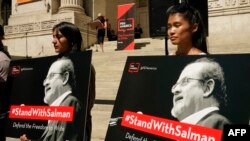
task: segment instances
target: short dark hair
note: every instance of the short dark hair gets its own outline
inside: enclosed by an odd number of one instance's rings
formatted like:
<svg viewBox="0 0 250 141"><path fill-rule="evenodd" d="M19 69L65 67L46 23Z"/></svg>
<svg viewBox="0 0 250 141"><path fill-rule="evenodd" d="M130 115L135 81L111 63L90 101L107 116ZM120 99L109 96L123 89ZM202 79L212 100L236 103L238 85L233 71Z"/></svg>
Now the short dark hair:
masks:
<svg viewBox="0 0 250 141"><path fill-rule="evenodd" d="M79 51L81 50L82 42L82 37L81 33L79 29L75 24L68 22L62 21L64 22L61 22L55 25L54 26L52 30L53 32L56 29L58 29L69 42L72 46L71 52L72 51Z"/></svg>
<svg viewBox="0 0 250 141"><path fill-rule="evenodd" d="M101 22L102 23L106 22L105 21L105 17L103 16L99 16L98 18Z"/></svg>

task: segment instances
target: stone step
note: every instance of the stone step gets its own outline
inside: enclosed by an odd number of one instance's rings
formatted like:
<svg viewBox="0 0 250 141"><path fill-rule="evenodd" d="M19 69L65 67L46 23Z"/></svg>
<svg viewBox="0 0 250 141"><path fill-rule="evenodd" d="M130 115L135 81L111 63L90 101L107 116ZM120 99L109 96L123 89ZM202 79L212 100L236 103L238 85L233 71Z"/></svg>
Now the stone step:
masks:
<svg viewBox="0 0 250 141"><path fill-rule="evenodd" d="M102 82L111 81L120 81L121 77L121 75L122 71L117 71L116 73L110 74L112 72L107 73L107 72L100 73L99 71L99 74L96 74L97 78L96 77L96 81ZM105 76L100 78L100 77L97 76L102 76L100 75L105 75Z"/></svg>
<svg viewBox="0 0 250 141"><path fill-rule="evenodd" d="M109 82L111 81L101 82L97 81L96 84L96 88L115 88L119 86L119 82L117 81L113 81Z"/></svg>
<svg viewBox="0 0 250 141"><path fill-rule="evenodd" d="M96 93L98 93L98 95L96 95L96 99L103 100L112 100L114 101L117 95L118 89L119 86L111 88L98 88L96 89Z"/></svg>
<svg viewBox="0 0 250 141"><path fill-rule="evenodd" d="M144 39L139 39L134 41L138 44L146 44L139 49L127 51L115 51L117 45L117 41L107 42L104 43L104 53L100 52L95 52L92 46L93 52L92 62L96 70L96 101L94 107L92 111L93 123L92 137L92 141L104 141L105 137L108 126L109 120L111 116L113 106L112 103L114 103L119 87L124 67L128 56L134 56L157 55L165 55L165 41L161 39L155 39L148 38ZM109 104L101 104L105 102Z"/></svg>
<svg viewBox="0 0 250 141"><path fill-rule="evenodd" d="M141 39L136 39L135 42L135 46L138 47L142 47L139 49L135 49L134 51L140 50L141 49L145 49L149 47L145 47L149 45L151 46L160 47L160 48L164 47L165 43L165 40L161 38L152 39L150 38L143 38ZM112 52L116 50L117 48L117 41L111 41L109 42L104 42L104 52ZM95 52L95 50L97 46L100 53L100 48L98 44L94 44L96 45L91 46L91 50L92 48Z"/></svg>
<svg viewBox="0 0 250 141"><path fill-rule="evenodd" d="M110 117L111 117L111 113L113 109L113 105L109 105L95 104L92 110L92 136L91 141L104 141L105 139L106 134Z"/></svg>

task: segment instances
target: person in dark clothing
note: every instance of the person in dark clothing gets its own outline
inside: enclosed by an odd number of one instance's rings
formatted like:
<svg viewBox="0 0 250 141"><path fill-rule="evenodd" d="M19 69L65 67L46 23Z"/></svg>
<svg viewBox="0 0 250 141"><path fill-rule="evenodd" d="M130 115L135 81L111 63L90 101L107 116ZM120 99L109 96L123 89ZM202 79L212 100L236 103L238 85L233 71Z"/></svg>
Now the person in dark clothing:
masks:
<svg viewBox="0 0 250 141"><path fill-rule="evenodd" d="M106 18L107 28L106 27L107 31L107 35L108 41L111 41L111 29L112 31L111 27L111 23L110 25L109 20L110 19Z"/></svg>
<svg viewBox="0 0 250 141"><path fill-rule="evenodd" d="M134 30L134 35L135 39L137 39L141 38L141 34L143 34L143 31L140 25L141 24L137 24L137 25Z"/></svg>
<svg viewBox="0 0 250 141"><path fill-rule="evenodd" d="M104 17L104 16L101 15L101 13L99 13L97 19L98 20L101 22L101 26L97 28L97 42L100 46L102 50L102 52L104 52L103 43L104 43L105 33L107 31L105 31L107 27L107 23ZM98 51L97 47L96 50L97 51Z"/></svg>

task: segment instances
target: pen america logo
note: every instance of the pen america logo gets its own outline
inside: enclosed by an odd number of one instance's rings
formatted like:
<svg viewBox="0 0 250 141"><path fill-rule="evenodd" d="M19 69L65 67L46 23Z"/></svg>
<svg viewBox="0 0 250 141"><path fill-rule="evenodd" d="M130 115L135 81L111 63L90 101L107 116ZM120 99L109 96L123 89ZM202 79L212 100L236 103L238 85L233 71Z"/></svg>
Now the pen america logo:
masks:
<svg viewBox="0 0 250 141"><path fill-rule="evenodd" d="M129 67L128 72L133 73L138 73L141 65L140 63L130 63Z"/></svg>
<svg viewBox="0 0 250 141"><path fill-rule="evenodd" d="M11 70L11 73L13 76L18 75L21 73L21 66L13 66Z"/></svg>
<svg viewBox="0 0 250 141"><path fill-rule="evenodd" d="M141 65L141 63L137 62L133 62L129 64L128 72L131 73L139 73L137 72L145 70L150 71L156 71L157 69L157 67L151 66Z"/></svg>
<svg viewBox="0 0 250 141"><path fill-rule="evenodd" d="M23 71L29 71L34 69L32 68L26 68L28 67L24 68L26 67L22 67L19 65L15 66L12 66L11 71L11 75L13 76L17 76L18 75Z"/></svg>
<svg viewBox="0 0 250 141"><path fill-rule="evenodd" d="M126 19L122 19L118 20L118 26L119 24L118 28L118 31L123 32L127 31L131 31L134 30L134 18L128 18Z"/></svg>

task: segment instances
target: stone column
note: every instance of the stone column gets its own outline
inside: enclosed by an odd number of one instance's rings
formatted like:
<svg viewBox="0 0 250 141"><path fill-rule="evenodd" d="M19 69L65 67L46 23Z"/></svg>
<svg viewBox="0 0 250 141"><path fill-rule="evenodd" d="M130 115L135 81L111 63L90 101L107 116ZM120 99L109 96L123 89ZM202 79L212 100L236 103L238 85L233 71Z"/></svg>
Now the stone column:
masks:
<svg viewBox="0 0 250 141"><path fill-rule="evenodd" d="M83 13L85 14L85 11L83 7L83 0L61 0L59 11L60 13L67 12L73 12L71 11Z"/></svg>

